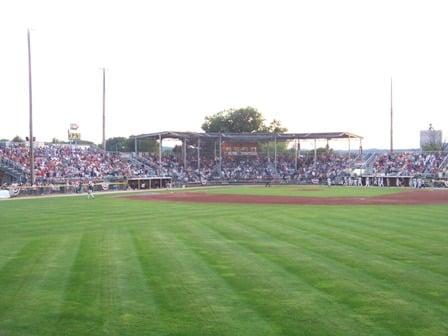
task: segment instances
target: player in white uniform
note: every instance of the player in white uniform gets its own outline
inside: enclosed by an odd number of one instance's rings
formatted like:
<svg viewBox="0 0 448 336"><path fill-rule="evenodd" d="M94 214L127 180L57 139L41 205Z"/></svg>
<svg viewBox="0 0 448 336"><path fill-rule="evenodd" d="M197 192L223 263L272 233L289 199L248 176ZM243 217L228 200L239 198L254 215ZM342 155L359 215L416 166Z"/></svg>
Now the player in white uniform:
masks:
<svg viewBox="0 0 448 336"><path fill-rule="evenodd" d="M94 185L92 181L90 181L88 185L88 199L92 198L93 200L95 197L93 192L94 188Z"/></svg>

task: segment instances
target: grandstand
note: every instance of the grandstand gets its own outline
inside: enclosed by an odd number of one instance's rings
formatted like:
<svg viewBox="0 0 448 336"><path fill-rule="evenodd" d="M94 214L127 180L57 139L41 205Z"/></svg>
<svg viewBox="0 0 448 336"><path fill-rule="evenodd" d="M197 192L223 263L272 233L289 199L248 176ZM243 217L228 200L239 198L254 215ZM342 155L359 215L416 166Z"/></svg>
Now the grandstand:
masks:
<svg viewBox="0 0 448 336"><path fill-rule="evenodd" d="M398 152L362 152L362 137L348 132L314 133L288 133L284 134L252 133L241 134L225 133L161 132L134 136L135 148L133 153L107 152L95 146L80 146L64 144L42 144L35 148L35 185L71 185L90 180L127 183L130 179L141 178L170 178L176 184L245 183L263 183L267 180L295 184L324 183L329 179L335 184L376 184L390 186L402 185L409 186L413 178L446 179L448 175L448 153ZM17 183L23 185L30 183L29 147L22 143L5 142L0 145L0 180L2 184ZM158 153L137 153L138 143L143 139L158 140ZM162 144L164 139L175 139L182 142L177 151L162 154ZM347 140L347 151L333 151L330 146L330 140ZM314 143L314 149L306 151L301 149L301 144L305 141ZM325 148L317 148L317 140L323 140L328 143ZM354 140L359 141L359 150L352 150ZM278 148L280 143L287 143L280 152Z"/></svg>

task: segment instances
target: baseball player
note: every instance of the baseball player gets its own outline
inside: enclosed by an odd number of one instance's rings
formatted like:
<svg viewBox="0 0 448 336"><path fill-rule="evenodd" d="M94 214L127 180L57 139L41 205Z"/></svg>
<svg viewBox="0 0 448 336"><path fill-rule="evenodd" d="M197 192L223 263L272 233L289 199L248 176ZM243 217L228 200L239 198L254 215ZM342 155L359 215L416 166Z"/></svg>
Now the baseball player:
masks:
<svg viewBox="0 0 448 336"><path fill-rule="evenodd" d="M91 180L88 184L88 199L94 199L95 197L93 192L94 188L94 185L92 181Z"/></svg>

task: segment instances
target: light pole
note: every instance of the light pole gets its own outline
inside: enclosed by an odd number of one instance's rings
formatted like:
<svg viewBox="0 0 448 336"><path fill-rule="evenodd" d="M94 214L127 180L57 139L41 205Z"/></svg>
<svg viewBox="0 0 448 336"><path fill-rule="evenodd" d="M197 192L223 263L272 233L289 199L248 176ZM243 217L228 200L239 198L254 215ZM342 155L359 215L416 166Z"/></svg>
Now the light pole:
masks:
<svg viewBox="0 0 448 336"><path fill-rule="evenodd" d="M106 101L105 99L106 93L106 89L105 84L106 86L105 77L105 68L102 68L102 80L103 84L102 97L102 142L103 150L106 151L106 144L105 125L105 105Z"/></svg>
<svg viewBox="0 0 448 336"><path fill-rule="evenodd" d="M30 170L31 186L33 186L35 178L34 175L34 148L33 129L33 125L32 102L32 83L31 54L30 31L28 28L27 33L28 58L28 62L29 96L29 135L30 157Z"/></svg>
<svg viewBox="0 0 448 336"><path fill-rule="evenodd" d="M390 153L393 153L393 113L393 93L392 88L393 90L392 83L392 77L390 80Z"/></svg>

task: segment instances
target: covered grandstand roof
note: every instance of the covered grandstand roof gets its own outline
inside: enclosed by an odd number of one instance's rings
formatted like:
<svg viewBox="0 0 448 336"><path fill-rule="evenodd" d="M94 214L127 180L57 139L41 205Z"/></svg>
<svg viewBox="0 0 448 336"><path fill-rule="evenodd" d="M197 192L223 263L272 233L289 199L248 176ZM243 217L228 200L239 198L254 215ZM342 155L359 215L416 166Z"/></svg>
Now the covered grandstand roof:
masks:
<svg viewBox="0 0 448 336"><path fill-rule="evenodd" d="M134 138L141 139L159 139L160 136L163 139L170 138L174 139L195 138L199 138L216 139L221 137L222 140L232 141L256 141L271 140L275 138L278 140L292 140L296 139L303 140L315 140L348 139L352 138L357 139L361 139L364 137L348 132L331 132L309 133L284 133L280 134L264 133L215 133L181 132L165 131L162 132L143 134L133 136Z"/></svg>

